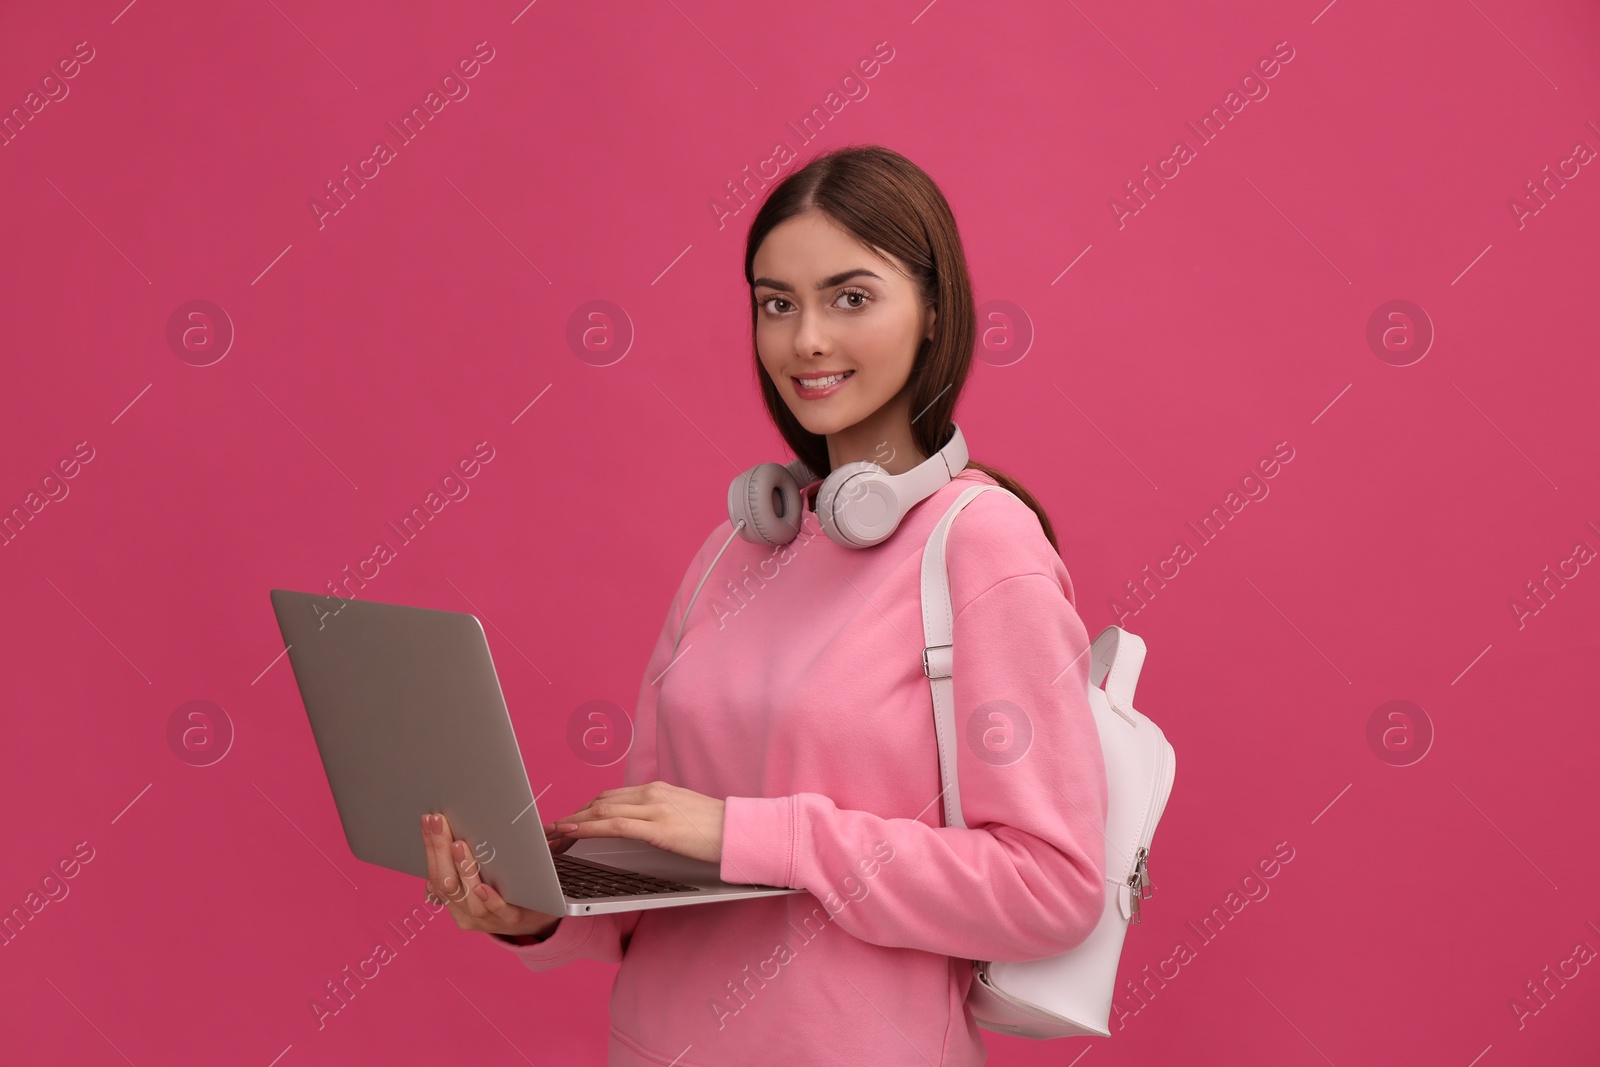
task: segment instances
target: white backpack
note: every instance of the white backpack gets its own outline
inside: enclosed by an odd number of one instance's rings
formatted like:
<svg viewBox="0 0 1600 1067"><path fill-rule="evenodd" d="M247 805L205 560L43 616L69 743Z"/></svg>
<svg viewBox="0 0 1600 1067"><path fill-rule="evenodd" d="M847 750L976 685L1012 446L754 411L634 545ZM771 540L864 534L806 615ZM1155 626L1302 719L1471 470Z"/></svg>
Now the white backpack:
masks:
<svg viewBox="0 0 1600 1067"><path fill-rule="evenodd" d="M1085 941L1068 952L1049 958L1017 962L973 962L975 976L966 1003L980 1026L989 1030L1036 1039L1092 1035L1106 1037L1120 955L1129 922L1139 922L1140 900L1150 895L1146 856L1173 782L1176 755L1159 727L1132 707L1133 693L1146 652L1142 639L1113 624L1102 630L1092 643L1088 696L1100 737L1108 783L1109 806L1105 836L1108 891L1101 920ZM947 531L957 514L980 493L1005 488L986 484L963 491L933 530L922 558L921 593L925 640L922 665L931 685L947 826L965 827L960 804L956 754L961 733L954 720L952 669L953 624L946 558Z"/></svg>

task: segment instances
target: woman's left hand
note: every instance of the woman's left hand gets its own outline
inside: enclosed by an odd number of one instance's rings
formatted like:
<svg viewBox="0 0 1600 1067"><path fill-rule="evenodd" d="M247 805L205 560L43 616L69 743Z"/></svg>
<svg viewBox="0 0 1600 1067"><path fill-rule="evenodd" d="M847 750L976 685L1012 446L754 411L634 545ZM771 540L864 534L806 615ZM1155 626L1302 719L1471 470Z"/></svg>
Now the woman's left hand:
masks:
<svg viewBox="0 0 1600 1067"><path fill-rule="evenodd" d="M725 801L661 781L603 791L584 808L555 823L555 830L569 838L620 837L638 840L676 854L713 863L721 862Z"/></svg>

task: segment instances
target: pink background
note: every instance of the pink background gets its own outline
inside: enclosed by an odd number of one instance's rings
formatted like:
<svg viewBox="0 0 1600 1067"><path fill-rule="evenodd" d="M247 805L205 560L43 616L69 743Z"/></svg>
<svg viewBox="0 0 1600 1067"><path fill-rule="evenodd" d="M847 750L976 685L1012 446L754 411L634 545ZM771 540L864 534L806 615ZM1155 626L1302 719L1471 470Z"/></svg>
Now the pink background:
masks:
<svg viewBox="0 0 1600 1067"><path fill-rule="evenodd" d="M585 962L542 975L441 915L412 942L395 935L423 885L350 856L269 606L270 587L322 591L484 440L495 457L359 595L477 614L484 619L543 813L562 815L622 778L566 744L568 720L587 701L631 706L669 598L740 469L786 455L757 398L740 257L750 216L727 186L775 157L785 175L824 147L876 141L909 155L942 185L963 229L986 334L957 415L976 458L1015 473L1049 508L1090 634L1119 619L1150 646L1138 702L1178 750L1177 783L1151 855L1156 892L1126 943L1122 977L1169 976L1119 996L1114 1038L1037 1044L986 1033L993 1064L1592 1064L1600 1041L1595 675L1600 665L1600 526L1594 303L1600 170L1568 158L1600 147L1599 14L1582 2L1079 4L610 3L110 3L11 6L0 18L0 104L9 114L84 40L94 55L0 150L5 332L0 509L55 495L2 548L6 840L0 911L21 907L82 841L91 857L0 951L0 1059L90 1064L593 1063L602 1060L612 968ZM483 40L494 55L418 136L321 226L310 203ZM1294 54L1206 145L1189 129L1282 41ZM320 1028L311 1002L383 939L398 956ZM1368 320L1389 300L1411 301L1436 335L1420 361L1402 331L1371 347ZM171 345L168 321L190 300L210 301L236 332L222 359L204 328ZM1140 206L1124 187L1182 138L1195 156ZM1182 539L1197 551L1141 608L1124 590ZM1280 441L1294 451L1257 500L1228 495ZM215 704L208 732L172 741L174 715L191 700ZM1231 499L1238 513L1205 545L1186 526ZM828 103L843 106L808 144L789 123ZM589 340L568 340L595 300L615 306ZM1549 166L1570 176L1541 203L1525 187ZM1282 841L1294 856L1268 881L1248 876ZM48 478L81 441L93 455L69 480ZM1238 911L1210 941L1195 930L1230 901ZM845 80L876 49L887 55L870 79Z"/></svg>

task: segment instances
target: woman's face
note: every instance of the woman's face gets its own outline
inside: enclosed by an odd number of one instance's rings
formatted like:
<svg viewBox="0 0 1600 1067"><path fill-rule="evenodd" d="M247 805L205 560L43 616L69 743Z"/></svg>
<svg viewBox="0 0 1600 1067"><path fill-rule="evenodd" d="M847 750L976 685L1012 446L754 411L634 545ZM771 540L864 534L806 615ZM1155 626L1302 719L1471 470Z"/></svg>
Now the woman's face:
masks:
<svg viewBox="0 0 1600 1067"><path fill-rule="evenodd" d="M809 432L828 436L865 422L899 394L908 381L920 342L930 335L935 312L921 303L915 286L897 261L870 250L821 212L812 209L775 226L758 249L753 262L753 298L757 305L755 336L759 359L797 420ZM881 437L903 436L878 426L872 431Z"/></svg>

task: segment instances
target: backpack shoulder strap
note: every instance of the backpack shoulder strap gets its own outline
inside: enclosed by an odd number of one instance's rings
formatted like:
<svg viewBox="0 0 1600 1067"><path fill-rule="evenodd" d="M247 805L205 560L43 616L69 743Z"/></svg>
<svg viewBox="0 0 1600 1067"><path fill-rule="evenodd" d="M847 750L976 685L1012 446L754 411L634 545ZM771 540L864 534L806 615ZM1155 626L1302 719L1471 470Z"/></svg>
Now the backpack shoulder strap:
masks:
<svg viewBox="0 0 1600 1067"><path fill-rule="evenodd" d="M965 827L960 801L956 754L959 737L955 716L952 674L953 662L953 616L948 577L946 550L949 529L957 514L980 493L992 490L1006 492L1002 486L982 484L963 491L934 528L924 549L921 570L921 604L924 628L923 671L930 681L944 805L944 824L949 827Z"/></svg>
<svg viewBox="0 0 1600 1067"><path fill-rule="evenodd" d="M1127 713L1133 706L1134 691L1146 656L1146 645L1140 637L1114 625L1109 625L1091 642L1092 654L1089 684L1103 688L1111 707L1125 718L1129 717Z"/></svg>

